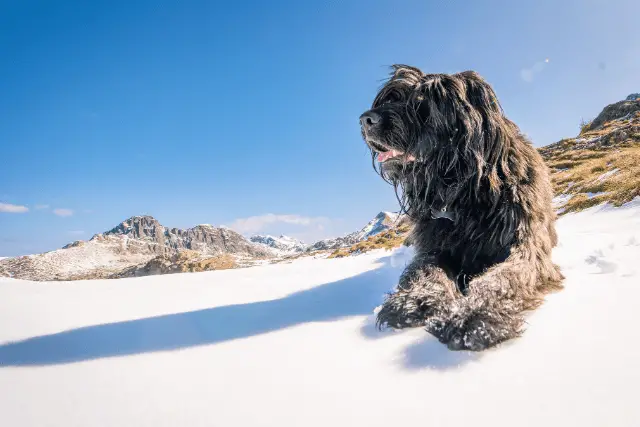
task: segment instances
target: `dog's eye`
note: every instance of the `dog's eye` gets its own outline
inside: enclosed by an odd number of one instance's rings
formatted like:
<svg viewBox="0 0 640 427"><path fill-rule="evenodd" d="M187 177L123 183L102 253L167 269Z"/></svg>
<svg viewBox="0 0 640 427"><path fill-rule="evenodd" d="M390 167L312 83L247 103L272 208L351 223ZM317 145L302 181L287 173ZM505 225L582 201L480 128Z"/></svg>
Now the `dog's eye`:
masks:
<svg viewBox="0 0 640 427"><path fill-rule="evenodd" d="M400 95L396 92L392 92L383 100L382 105L398 102L401 100Z"/></svg>

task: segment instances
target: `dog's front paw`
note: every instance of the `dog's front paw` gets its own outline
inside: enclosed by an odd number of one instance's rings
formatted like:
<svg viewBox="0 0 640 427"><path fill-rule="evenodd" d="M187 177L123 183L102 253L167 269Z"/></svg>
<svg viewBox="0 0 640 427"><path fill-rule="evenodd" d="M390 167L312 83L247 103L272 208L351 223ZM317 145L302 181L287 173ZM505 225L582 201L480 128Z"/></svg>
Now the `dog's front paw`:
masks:
<svg viewBox="0 0 640 427"><path fill-rule="evenodd" d="M521 334L521 318L501 318L490 313L480 313L476 312L467 317L454 316L453 318L445 320L436 318L430 319L425 323L425 329L453 351L465 350L472 351L481 351L492 347L506 340L517 337Z"/></svg>
<svg viewBox="0 0 640 427"><path fill-rule="evenodd" d="M377 314L376 323L379 329L389 328L398 329L409 328L423 326L429 314L428 306L421 299L417 298L406 291L400 290L389 295L380 309Z"/></svg>

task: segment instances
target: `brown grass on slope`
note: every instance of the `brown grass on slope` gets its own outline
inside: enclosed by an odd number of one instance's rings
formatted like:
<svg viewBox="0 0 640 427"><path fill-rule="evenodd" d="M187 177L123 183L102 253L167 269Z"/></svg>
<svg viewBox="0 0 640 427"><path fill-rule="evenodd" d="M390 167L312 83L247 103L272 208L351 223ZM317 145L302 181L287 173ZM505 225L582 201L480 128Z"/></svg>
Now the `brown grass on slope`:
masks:
<svg viewBox="0 0 640 427"><path fill-rule="evenodd" d="M640 194L640 111L627 118L606 122L596 129L589 129L580 134L580 138L565 139L559 142L539 149L551 169L551 175L556 195L565 197L566 202L561 207L561 214L581 210L607 202L619 206L632 200Z"/></svg>
<svg viewBox="0 0 640 427"><path fill-rule="evenodd" d="M182 250L176 254L170 255L160 255L141 265L135 266L110 276L112 278L131 277L135 277L151 275L190 272L198 272L238 268L239 266L236 260L232 255L226 254L221 254L206 258L202 258L200 254L194 251L188 250Z"/></svg>

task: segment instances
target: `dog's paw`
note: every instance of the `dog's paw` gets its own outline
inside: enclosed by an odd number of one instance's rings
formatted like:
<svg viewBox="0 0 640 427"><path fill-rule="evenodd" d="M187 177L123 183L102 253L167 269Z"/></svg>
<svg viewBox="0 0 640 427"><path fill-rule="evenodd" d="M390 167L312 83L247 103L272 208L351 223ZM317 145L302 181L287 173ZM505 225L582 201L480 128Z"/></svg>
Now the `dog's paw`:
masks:
<svg viewBox="0 0 640 427"><path fill-rule="evenodd" d="M379 329L391 328L396 329L410 328L423 326L428 316L428 312L427 308L423 302L410 296L409 292L399 291L393 294L390 294L377 313L376 320L376 324Z"/></svg>
<svg viewBox="0 0 640 427"><path fill-rule="evenodd" d="M446 345L450 350L455 351L465 350L470 351L481 351L493 347L502 342L520 335L520 329L521 321L518 319L501 319L488 313L475 313L470 316L465 318L454 318L445 320L433 318L428 320L425 324L426 330L433 335L442 343Z"/></svg>

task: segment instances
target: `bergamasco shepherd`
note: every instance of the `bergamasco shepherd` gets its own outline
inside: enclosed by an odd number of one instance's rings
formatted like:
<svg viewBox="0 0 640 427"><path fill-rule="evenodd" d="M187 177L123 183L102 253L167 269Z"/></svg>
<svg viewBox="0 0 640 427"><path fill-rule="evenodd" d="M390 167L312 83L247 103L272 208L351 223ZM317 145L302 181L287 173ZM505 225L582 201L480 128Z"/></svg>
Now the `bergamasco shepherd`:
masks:
<svg viewBox="0 0 640 427"><path fill-rule="evenodd" d="M506 118L491 86L474 71L451 74L425 74L416 67L394 64L391 76L376 96L371 108L360 116L363 137L371 151L375 168L383 178L394 186L402 208L414 225L409 240L415 248L415 257L402 274L397 287L386 299L377 315L377 326L394 328L423 327L451 349L479 351L520 335L523 331L524 315L541 304L546 293L560 289L563 276L550 257L557 240L554 224L556 215L552 207L553 194L547 167L537 151L514 123Z"/></svg>

